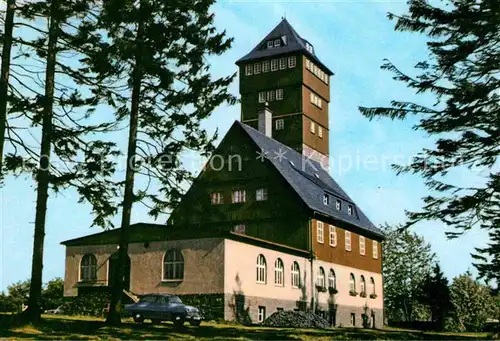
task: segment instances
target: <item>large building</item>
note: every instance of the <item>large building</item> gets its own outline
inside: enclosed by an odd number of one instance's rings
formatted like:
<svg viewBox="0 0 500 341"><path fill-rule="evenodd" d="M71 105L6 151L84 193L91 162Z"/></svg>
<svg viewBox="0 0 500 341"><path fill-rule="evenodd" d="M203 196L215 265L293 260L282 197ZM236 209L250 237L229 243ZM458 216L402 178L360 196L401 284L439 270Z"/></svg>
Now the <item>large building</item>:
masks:
<svg viewBox="0 0 500 341"><path fill-rule="evenodd" d="M128 289L137 295L154 292L164 292L186 295L210 296L220 303L219 314L223 319L258 323L277 310L313 310L329 319L334 326L361 326L364 313L372 326L381 327L383 323L383 301L381 265L383 235L327 172L329 149L328 108L331 71L318 59L311 44L297 34L287 21L283 21L251 51L237 62L240 69L241 121L234 123L205 167L170 217L166 225L133 224L129 238L129 266L125 276ZM119 234L117 229L62 242L66 247L65 295L74 296L93 289L111 288Z"/></svg>

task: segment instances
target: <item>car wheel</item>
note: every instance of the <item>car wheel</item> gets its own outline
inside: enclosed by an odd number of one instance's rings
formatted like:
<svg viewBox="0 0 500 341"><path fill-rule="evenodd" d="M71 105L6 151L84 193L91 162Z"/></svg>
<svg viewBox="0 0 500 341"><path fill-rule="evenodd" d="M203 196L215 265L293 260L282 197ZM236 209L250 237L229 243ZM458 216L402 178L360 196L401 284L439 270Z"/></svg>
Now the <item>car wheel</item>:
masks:
<svg viewBox="0 0 500 341"><path fill-rule="evenodd" d="M158 319L153 319L151 320L152 324L156 324L154 325L158 324L161 324L162 321Z"/></svg>
<svg viewBox="0 0 500 341"><path fill-rule="evenodd" d="M201 322L202 321L199 320L195 321L191 321L190 323L191 325L196 327L200 326Z"/></svg>
<svg viewBox="0 0 500 341"><path fill-rule="evenodd" d="M175 314L174 316L173 314L173 319L174 327L179 328L183 326L185 321L185 316L181 314Z"/></svg>
<svg viewBox="0 0 500 341"><path fill-rule="evenodd" d="M134 322L138 323L142 323L144 322L144 318L142 314L138 313L136 313L133 318L134 320Z"/></svg>

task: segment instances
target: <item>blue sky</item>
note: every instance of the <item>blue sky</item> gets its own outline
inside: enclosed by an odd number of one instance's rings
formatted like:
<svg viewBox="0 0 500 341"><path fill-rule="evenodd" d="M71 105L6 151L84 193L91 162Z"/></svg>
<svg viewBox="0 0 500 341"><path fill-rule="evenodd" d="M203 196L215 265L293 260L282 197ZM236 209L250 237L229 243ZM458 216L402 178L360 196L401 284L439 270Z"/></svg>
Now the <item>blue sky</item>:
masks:
<svg viewBox="0 0 500 341"><path fill-rule="evenodd" d="M410 175L396 176L389 166L395 160L407 160L423 147L431 144L430 138L412 129L412 121L394 122L388 120L368 121L358 111L358 106L387 105L391 99L405 100L415 99L414 95L401 84L393 81L389 73L380 69L383 58L388 58L402 69L410 72L413 65L427 56L424 40L419 35L393 32L393 24L386 17L387 12L403 13L406 9L405 1L322 1L220 1L213 7L217 28L227 30L228 35L235 38L232 49L220 57L210 58L214 75L221 76L236 72L235 61L248 52L285 16L299 34L314 45L316 54L335 74L331 79L330 130L331 174L377 226L384 223L394 224L404 222L404 210L417 210L421 204L421 199L427 192L420 178ZM8 178L0 192L0 290L4 290L11 283L29 278L31 270L35 192L35 184L31 178ZM44 281L64 276L64 247L60 245L60 241L102 231L100 228L89 228L92 222L88 206L77 203L78 197L73 191L66 191L50 197L45 244ZM470 253L476 247L484 245L486 234L480 231L471 231L458 240L448 241L444 235L445 227L435 221L417 225L414 230L425 237L436 253L446 275L451 278L472 268ZM219 129L221 138L240 114L240 106L218 108L206 125L209 130ZM133 211L133 222L155 222L148 216L145 207L136 205ZM457 172L454 179L468 183L477 180L466 173ZM417 97L420 103L431 104L433 98ZM230 88L233 93L238 94L237 79ZM127 136L123 133L120 142L124 143Z"/></svg>

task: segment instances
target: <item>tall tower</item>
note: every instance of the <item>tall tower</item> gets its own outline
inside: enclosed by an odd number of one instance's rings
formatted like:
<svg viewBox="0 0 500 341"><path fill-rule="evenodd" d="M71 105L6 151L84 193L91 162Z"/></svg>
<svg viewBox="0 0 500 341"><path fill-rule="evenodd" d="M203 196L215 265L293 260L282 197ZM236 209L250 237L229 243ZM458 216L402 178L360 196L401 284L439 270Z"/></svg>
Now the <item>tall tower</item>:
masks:
<svg viewBox="0 0 500 341"><path fill-rule="evenodd" d="M239 66L241 105L241 121L257 129L258 125L258 110L267 103L272 113L272 135L275 139L328 167L329 145L329 125L330 77L333 73L321 62L315 54L313 46L306 40L300 37L287 20L283 19L254 49L235 63Z"/></svg>

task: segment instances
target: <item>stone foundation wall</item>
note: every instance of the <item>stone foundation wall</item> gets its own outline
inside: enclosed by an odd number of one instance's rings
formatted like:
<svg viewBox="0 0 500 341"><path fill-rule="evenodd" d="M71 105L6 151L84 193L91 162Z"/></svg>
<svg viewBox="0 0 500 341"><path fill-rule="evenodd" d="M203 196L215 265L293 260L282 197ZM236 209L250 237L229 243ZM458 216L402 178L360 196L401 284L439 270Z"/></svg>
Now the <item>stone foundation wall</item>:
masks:
<svg viewBox="0 0 500 341"><path fill-rule="evenodd" d="M224 320L234 321L242 323L258 323L258 317L259 307L265 307L266 318L280 309L287 310L301 310L305 307L309 308L310 302L303 302L251 296L247 296L237 293L232 294L225 294L224 301ZM338 306L336 312L330 312L328 306L324 305L318 305L317 313L329 321L334 327L355 327L359 328L363 327L362 315L364 312L364 307L348 306ZM372 309L368 308L368 314L370 317L369 323L371 328L383 328L383 313L382 309ZM351 323L354 316L354 325Z"/></svg>

